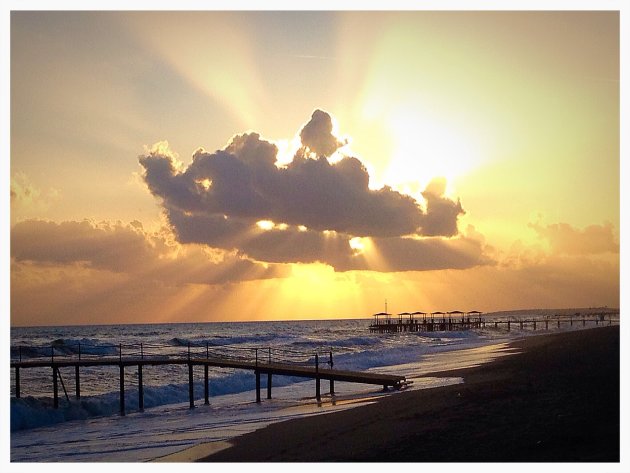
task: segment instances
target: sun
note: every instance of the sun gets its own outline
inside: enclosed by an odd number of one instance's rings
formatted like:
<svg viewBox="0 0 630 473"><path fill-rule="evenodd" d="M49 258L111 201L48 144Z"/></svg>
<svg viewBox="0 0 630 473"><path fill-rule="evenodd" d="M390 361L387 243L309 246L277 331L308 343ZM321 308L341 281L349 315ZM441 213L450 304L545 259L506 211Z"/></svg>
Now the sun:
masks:
<svg viewBox="0 0 630 473"><path fill-rule="evenodd" d="M390 134L393 147L391 157L383 178L384 182L400 191L413 195L419 194L434 177L444 177L447 181L447 194L451 194L453 183L479 165L480 159L476 144L466 131L453 124L442 120L428 111L418 107L402 105L394 108L383 118L385 131Z"/></svg>

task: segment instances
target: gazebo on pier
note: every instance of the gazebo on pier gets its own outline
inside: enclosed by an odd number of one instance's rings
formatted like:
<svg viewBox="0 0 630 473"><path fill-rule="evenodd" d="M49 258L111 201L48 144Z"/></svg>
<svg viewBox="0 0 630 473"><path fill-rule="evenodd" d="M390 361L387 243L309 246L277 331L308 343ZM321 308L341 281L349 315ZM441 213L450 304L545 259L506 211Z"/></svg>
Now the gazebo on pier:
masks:
<svg viewBox="0 0 630 473"><path fill-rule="evenodd" d="M379 312L379 313L372 314L375 319L374 325L378 326L382 325L389 324L391 314L386 312ZM381 317L383 318L378 318Z"/></svg>
<svg viewBox="0 0 630 473"><path fill-rule="evenodd" d="M380 333L403 332L422 332L445 331L456 331L480 328L486 324L481 317L471 318L470 315L480 315L481 311L473 311L465 312L457 310L447 312L437 311L428 313L423 311L407 312L398 313L398 319L391 319L392 314L385 312L373 313L374 321L370 326L370 331ZM422 315L421 320L414 317Z"/></svg>

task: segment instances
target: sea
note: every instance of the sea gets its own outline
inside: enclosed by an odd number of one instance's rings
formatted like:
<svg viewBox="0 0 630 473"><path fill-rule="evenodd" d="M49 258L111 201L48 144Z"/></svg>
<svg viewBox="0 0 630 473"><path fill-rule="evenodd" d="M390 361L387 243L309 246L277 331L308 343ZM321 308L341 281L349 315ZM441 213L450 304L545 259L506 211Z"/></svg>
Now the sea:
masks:
<svg viewBox="0 0 630 473"><path fill-rule="evenodd" d="M324 414L374 402L383 396L396 396L400 391L384 390L382 386L337 382L331 395L327 381L323 380L320 401L315 398L315 380L275 375L272 381L272 399L266 399L266 376L261 376L262 402L256 403L254 371L211 367L209 371L209 405L204 404L204 367L193 368L195 409L189 407L188 369L185 364L143 367L144 411L139 411L137 367L125 369L125 416L120 415L119 367L81 367L80 372L80 399L75 398L75 368L60 368L58 409L53 408L53 377L51 368L20 369L20 398L15 397L15 370L11 369L10 392L10 462L124 462L187 461L228 446L230 440L273 423L305 416ZM311 363L316 352L323 366L332 358L335 369L386 373L406 376L409 383L404 389L425 389L464 382L460 377L425 376L435 372L480 365L515 352L508 343L524 336L592 328L594 323L550 324L547 331L513 324L509 332L503 325L495 329L491 323L482 329L442 332L369 333L370 319L300 321L148 324L144 325L97 325L11 328L11 359L43 357L88 357L137 355L140 346L144 356L199 354L256 354L259 358L285 356ZM544 320L545 313L525 313L495 314L501 320L510 317L515 321L535 317Z"/></svg>

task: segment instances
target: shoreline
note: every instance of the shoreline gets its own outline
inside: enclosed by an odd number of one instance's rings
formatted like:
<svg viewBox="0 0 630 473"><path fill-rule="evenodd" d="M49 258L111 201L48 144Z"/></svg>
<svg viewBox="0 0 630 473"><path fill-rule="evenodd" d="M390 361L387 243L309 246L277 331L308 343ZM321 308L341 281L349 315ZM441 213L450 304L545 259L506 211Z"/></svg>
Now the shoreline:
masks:
<svg viewBox="0 0 630 473"><path fill-rule="evenodd" d="M457 366L459 371L488 363L501 357L512 355L514 350L510 348L508 342L500 342L487 345L459 348L447 351L425 354L421 363L422 367L416 362L407 363L388 368L402 370L398 372L406 372L410 386L402 391L413 391L421 389L433 389L450 384L459 384L464 382L463 378L449 375L449 371L454 371L454 368L440 370L440 374L435 375L435 365L440 364L447 366ZM395 396L400 394L394 391L388 393L338 394L332 397L328 394L324 395L321 402L317 404L319 412L310 412L302 416L321 415L331 414L339 411L338 407L352 409L376 402L386 396ZM199 443L176 452L148 460L150 462L196 462L204 458L234 445L236 440L250 431L221 441L211 441ZM418 385L425 386L417 388Z"/></svg>
<svg viewBox="0 0 630 473"><path fill-rule="evenodd" d="M478 367L428 373L424 376L444 377L462 376L464 384L398 393L366 406L277 423L231 440L228 447L199 459L204 450L203 444L194 452L189 449L182 452L185 456L162 461L243 462L316 462L339 461L364 462L445 462L498 461L502 462L545 461L620 462L620 388L619 325L577 331L526 337L509 343L520 352Z"/></svg>

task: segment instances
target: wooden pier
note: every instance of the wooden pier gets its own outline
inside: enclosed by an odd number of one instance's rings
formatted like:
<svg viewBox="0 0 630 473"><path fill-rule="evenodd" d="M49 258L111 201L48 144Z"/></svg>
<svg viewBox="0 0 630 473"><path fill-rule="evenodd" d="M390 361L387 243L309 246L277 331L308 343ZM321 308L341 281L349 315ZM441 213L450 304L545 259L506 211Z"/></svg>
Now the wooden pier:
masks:
<svg viewBox="0 0 630 473"><path fill-rule="evenodd" d="M559 328L563 325L580 325L584 327L588 324L597 326L602 325L610 325L616 321L615 316L619 316L619 312L611 312L587 314L563 315L518 318L490 319L480 317L481 312L477 311L465 312L454 311L450 312L434 312L430 313L420 312L405 312L398 314L398 318L392 318L392 314L384 312L374 314L375 320L369 327L370 332L377 333L420 332L453 331L461 331L473 329L498 328L504 328L510 331L514 328L539 330L543 328L548 331L550 325Z"/></svg>
<svg viewBox="0 0 630 473"><path fill-rule="evenodd" d="M69 396L59 370L61 368L75 368L75 399L81 399L80 367L119 367L120 414L125 416L125 368L137 367L138 379L138 404L140 412L144 410L143 367L148 366L181 365L188 366L188 387L190 408L195 408L194 389L194 368L203 366L204 376L204 403L209 405L209 367L240 369L252 371L255 378L256 402L261 403L261 375L267 375L267 399L271 399L272 375L281 375L315 379L315 398L321 402L321 380L329 380L330 394L334 395L334 381L379 385L385 388L403 389L407 382L404 376L362 372L335 369L332 350L323 355L319 353L307 354L286 350L267 348L254 348L230 349L213 347L212 352L207 343L205 348L188 346L187 352L174 354L153 354L144 351L148 346L139 344L139 354L136 346L118 344L118 356L96 355L81 355L81 344L73 354L59 354L54 347L38 347L43 351L49 350L50 356L38 356L23 360L22 352L33 352L33 347L11 347L12 359L10 365L15 371L15 397L21 398L20 370L32 368L50 368L51 374L54 409L59 407L59 383L62 387L66 398L70 402Z"/></svg>

